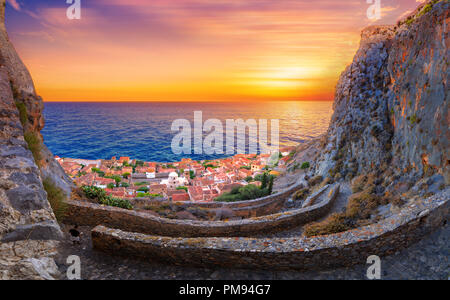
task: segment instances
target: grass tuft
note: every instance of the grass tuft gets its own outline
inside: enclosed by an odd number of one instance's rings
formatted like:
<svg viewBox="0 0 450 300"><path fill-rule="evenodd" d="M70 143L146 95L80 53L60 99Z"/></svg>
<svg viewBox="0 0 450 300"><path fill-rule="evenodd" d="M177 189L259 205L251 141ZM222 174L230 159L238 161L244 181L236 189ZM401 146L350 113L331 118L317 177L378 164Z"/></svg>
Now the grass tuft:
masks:
<svg viewBox="0 0 450 300"><path fill-rule="evenodd" d="M20 102L16 102L16 106L19 112L19 116L20 120L21 123L24 128L25 130L25 128L28 123L28 115L26 107L24 103Z"/></svg>
<svg viewBox="0 0 450 300"><path fill-rule="evenodd" d="M306 170L304 169L309 169L310 167L310 163L309 162L305 162L301 165L301 169Z"/></svg>
<svg viewBox="0 0 450 300"><path fill-rule="evenodd" d="M321 176L316 176L308 180L308 185L311 187L313 187L317 185L323 181L323 177Z"/></svg>
<svg viewBox="0 0 450 300"><path fill-rule="evenodd" d="M308 224L304 227L304 233L307 237L337 233L349 230L366 224L378 207L388 203L387 199L376 194L375 177L373 174L359 176L352 181L352 190L354 194L350 196L345 212L333 214L321 222L316 222Z"/></svg>
<svg viewBox="0 0 450 300"><path fill-rule="evenodd" d="M310 193L309 189L307 188L303 188L294 193L293 198L296 201L303 200L307 199L306 198Z"/></svg>
<svg viewBox="0 0 450 300"><path fill-rule="evenodd" d="M35 162L38 166L40 166L40 162L42 158L41 153L42 148L42 144L40 139L35 132L27 132L24 134L24 138L28 145L29 150L32 152Z"/></svg>
<svg viewBox="0 0 450 300"><path fill-rule="evenodd" d="M40 162L42 159L41 150L42 152L42 143L40 138L37 133L27 130L28 120L28 114L26 106L23 102L16 101L15 104L19 113L19 118L24 130L24 138L28 145L29 150L32 152L36 164L40 167Z"/></svg>
<svg viewBox="0 0 450 300"><path fill-rule="evenodd" d="M67 206L66 202L67 198L63 190L56 186L53 181L49 177L43 181L44 188L47 193L48 200L57 220L61 222L64 218L67 210Z"/></svg>
<svg viewBox="0 0 450 300"><path fill-rule="evenodd" d="M304 234L308 237L323 235L337 233L346 231L350 229L350 227L344 223L346 222L344 214L336 213L329 216L328 218L321 222L312 223L305 226L304 230Z"/></svg>

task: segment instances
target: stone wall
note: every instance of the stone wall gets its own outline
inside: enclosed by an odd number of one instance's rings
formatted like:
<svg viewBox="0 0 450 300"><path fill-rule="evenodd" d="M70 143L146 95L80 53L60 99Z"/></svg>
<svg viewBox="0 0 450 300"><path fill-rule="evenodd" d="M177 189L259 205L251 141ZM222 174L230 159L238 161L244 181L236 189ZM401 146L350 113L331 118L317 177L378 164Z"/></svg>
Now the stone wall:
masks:
<svg viewBox="0 0 450 300"><path fill-rule="evenodd" d="M333 205L336 198L339 192L339 185L330 192L328 197L322 202L304 209L299 209L267 216L236 221L222 222L188 221L190 220L174 220L161 218L142 212L133 211L112 207L107 207L85 202L68 201L68 212L64 223L91 226L103 225L114 228L130 231L164 236L177 237L203 237L214 236L218 237L235 236L250 236L258 234L264 234L286 230L311 222L327 215Z"/></svg>
<svg viewBox="0 0 450 300"><path fill-rule="evenodd" d="M246 218L263 216L273 214L279 212L283 208L286 201L293 193L304 187L303 183L297 183L288 188L278 192L272 195L253 200L234 202L211 202L205 203L185 202L181 205L186 208L191 207L197 207L211 209L225 208L233 210L233 211L236 216Z"/></svg>
<svg viewBox="0 0 450 300"><path fill-rule="evenodd" d="M59 277L59 273L57 265L51 257L55 256L57 254L59 242L55 241L25 240L12 243L0 243L0 280L43 280L41 279L51 280Z"/></svg>
<svg viewBox="0 0 450 300"><path fill-rule="evenodd" d="M210 210L214 210L223 208L232 210L235 217L250 218L258 217L273 214L278 212L283 208L286 201L289 197L303 186L302 184L297 184L281 192L261 198L253 200L234 202L202 202L198 203L194 202L181 202L173 203L167 200L161 200L146 198L135 198L131 200L131 202L135 208L142 209L149 206L160 206L164 204L175 204L186 210L190 208L201 208Z"/></svg>
<svg viewBox="0 0 450 300"><path fill-rule="evenodd" d="M138 257L151 261L160 261L176 265L184 266L245 268L275 270L297 270L326 269L366 263L367 258L372 255L385 256L396 252L407 247L421 238L447 222L449 218L449 210L450 188L439 194L427 199L410 203L398 214L371 225L342 233L308 238L303 237L266 239L256 238L183 238L178 239L134 233L98 226L92 232L93 244L95 249L111 254L127 257Z"/></svg>

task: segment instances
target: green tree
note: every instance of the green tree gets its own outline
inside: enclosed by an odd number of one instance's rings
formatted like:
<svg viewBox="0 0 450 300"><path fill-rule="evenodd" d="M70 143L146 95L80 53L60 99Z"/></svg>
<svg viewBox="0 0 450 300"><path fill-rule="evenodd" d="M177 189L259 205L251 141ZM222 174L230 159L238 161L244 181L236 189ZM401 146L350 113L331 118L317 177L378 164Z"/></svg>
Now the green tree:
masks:
<svg viewBox="0 0 450 300"><path fill-rule="evenodd" d="M97 168L92 168L92 172L98 173L97 174L101 177L105 177L105 172L104 172Z"/></svg>
<svg viewBox="0 0 450 300"><path fill-rule="evenodd" d="M149 188L147 187L142 187L137 190L138 191L148 193L149 192Z"/></svg>
<svg viewBox="0 0 450 300"><path fill-rule="evenodd" d="M180 186L175 189L177 190L183 190L187 192L188 192L188 188L185 186Z"/></svg>
<svg viewBox="0 0 450 300"><path fill-rule="evenodd" d="M225 193L215 199L215 201L222 202L235 202L240 201L251 200L267 196L268 194L268 189L261 189L254 185L250 184L249 185L241 187L237 187L233 189L230 193Z"/></svg>
<svg viewBox="0 0 450 300"><path fill-rule="evenodd" d="M254 178L255 182L256 181L262 182L263 176L262 174L257 174Z"/></svg>
<svg viewBox="0 0 450 300"><path fill-rule="evenodd" d="M267 188L268 180L267 173L264 173L262 179L261 189L263 189Z"/></svg>
<svg viewBox="0 0 450 300"><path fill-rule="evenodd" d="M273 191L274 177L275 176L270 176L268 191L268 194L271 195Z"/></svg>

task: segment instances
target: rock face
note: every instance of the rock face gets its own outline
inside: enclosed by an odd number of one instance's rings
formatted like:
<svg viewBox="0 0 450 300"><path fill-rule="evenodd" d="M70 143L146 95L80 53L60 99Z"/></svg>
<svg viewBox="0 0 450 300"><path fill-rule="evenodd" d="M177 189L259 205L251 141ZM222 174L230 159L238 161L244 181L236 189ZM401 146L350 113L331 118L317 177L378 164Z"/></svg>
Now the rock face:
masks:
<svg viewBox="0 0 450 300"><path fill-rule="evenodd" d="M4 24L5 0L0 0L0 157L0 278L5 279L11 278L32 279L40 278L49 279L54 272L54 264L49 257L54 254L57 242L63 235L50 206L43 184L43 180L48 179L57 187L70 194L71 188L71 181L65 174L43 143L40 131L44 125L42 99L36 95L34 85L29 73L17 54L9 40Z"/></svg>
<svg viewBox="0 0 450 300"><path fill-rule="evenodd" d="M8 36L6 32L5 23L5 0L0 0L0 43L2 46L0 50L1 56L0 62L5 66L8 72L10 78L16 88L21 92L29 94L34 94L35 90L33 82L30 74L23 63L10 43ZM38 121L42 121L43 126L43 118L41 117Z"/></svg>
<svg viewBox="0 0 450 300"><path fill-rule="evenodd" d="M324 176L341 176L351 178L357 174L390 169L398 174L407 172L422 176L429 176L438 173L444 176L448 185L450 180L449 141L450 137L449 126L448 63L448 51L449 45L448 30L450 5L448 1L430 1L421 5L413 15L395 26L383 26L369 27L362 32L361 45L351 65L343 72L337 85L334 106L335 111L324 144L324 150L319 159L315 170L316 174Z"/></svg>
<svg viewBox="0 0 450 300"><path fill-rule="evenodd" d="M40 141L43 142L42 136L40 133L45 123L42 112L44 107L42 98L36 95L34 84L30 74L26 67L23 63L9 40L5 27L4 18L5 0L0 0L0 14L1 18L0 27L0 63L7 72L13 95L15 101L23 104L26 109L27 115L26 125L24 124L24 131L33 132ZM54 159L52 154L43 143L40 151L39 164L41 173L43 178L50 178L56 185L62 189L69 195L73 186L70 178L66 175L61 167Z"/></svg>

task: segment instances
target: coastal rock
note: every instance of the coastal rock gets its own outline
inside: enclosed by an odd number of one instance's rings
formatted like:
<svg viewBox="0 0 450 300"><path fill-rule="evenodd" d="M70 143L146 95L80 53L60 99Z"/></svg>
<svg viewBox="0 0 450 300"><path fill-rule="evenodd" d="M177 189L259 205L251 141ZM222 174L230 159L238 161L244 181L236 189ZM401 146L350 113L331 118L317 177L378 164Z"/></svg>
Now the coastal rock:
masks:
<svg viewBox="0 0 450 300"><path fill-rule="evenodd" d="M417 177L441 174L449 185L450 175L449 146L450 134L448 125L450 117L448 109L449 98L447 85L448 75L448 51L449 45L448 30L450 5L448 1L429 1L420 6L416 12L405 21L399 22L399 26L372 26L363 30L360 47L352 63L342 74L337 85L334 106L334 113L326 137L325 146L315 168L315 173L324 176L333 177L337 174L353 177L359 174L391 170L400 175L406 171Z"/></svg>

